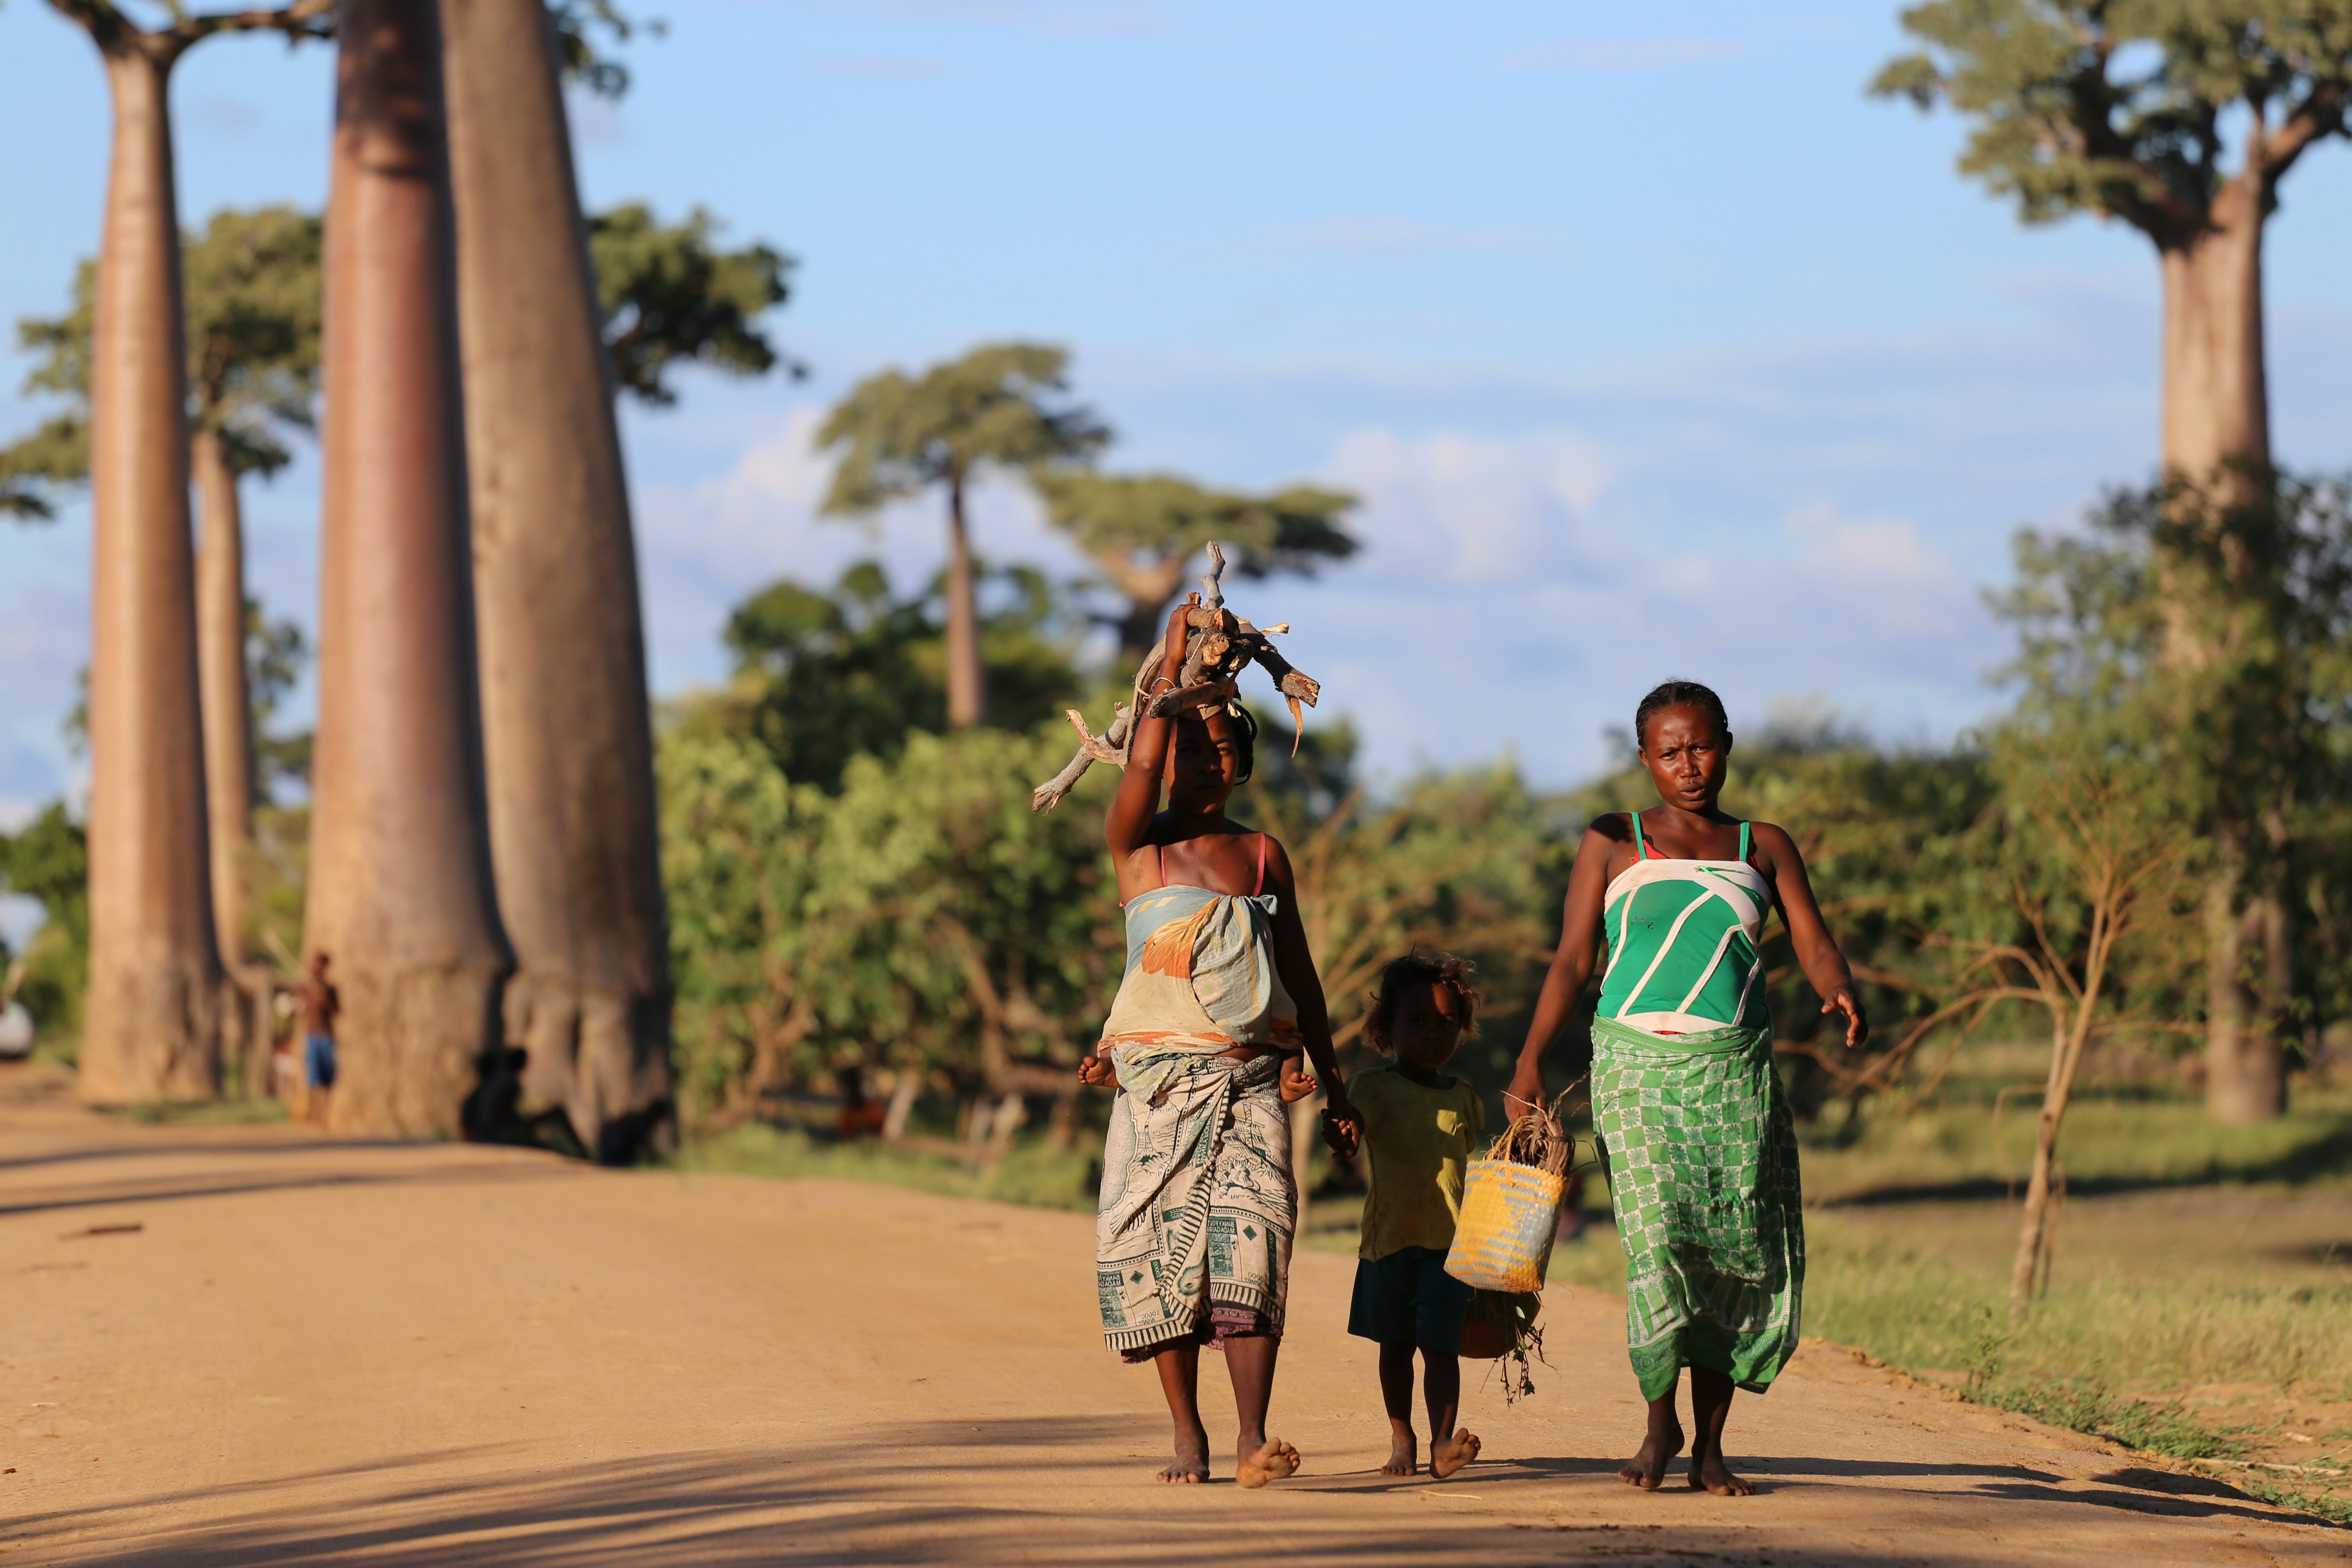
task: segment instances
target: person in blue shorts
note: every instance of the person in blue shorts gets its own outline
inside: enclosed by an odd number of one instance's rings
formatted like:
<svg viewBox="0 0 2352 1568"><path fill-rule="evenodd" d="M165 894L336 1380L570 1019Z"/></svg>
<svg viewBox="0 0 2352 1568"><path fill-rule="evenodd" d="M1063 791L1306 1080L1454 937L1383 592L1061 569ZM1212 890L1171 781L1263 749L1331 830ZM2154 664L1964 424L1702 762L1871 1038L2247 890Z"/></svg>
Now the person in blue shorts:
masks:
<svg viewBox="0 0 2352 1568"><path fill-rule="evenodd" d="M310 959L309 977L300 993L306 1030L305 1064L309 1094L305 1111L309 1120L322 1126L326 1123L337 1071L334 1029L341 1005L338 992L328 977L330 955L319 951Z"/></svg>

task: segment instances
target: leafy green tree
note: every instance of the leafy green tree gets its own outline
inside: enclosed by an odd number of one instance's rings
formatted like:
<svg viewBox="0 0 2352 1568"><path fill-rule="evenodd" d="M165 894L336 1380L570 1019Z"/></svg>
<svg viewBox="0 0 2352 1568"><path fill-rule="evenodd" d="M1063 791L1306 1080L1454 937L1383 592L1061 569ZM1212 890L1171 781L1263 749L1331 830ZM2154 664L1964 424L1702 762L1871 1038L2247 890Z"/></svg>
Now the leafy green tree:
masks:
<svg viewBox="0 0 2352 1568"><path fill-rule="evenodd" d="M820 593L786 579L772 584L736 606L722 635L738 665L727 689L680 709L683 722L753 736L766 745L791 780L835 794L852 756L896 757L912 732L941 733L947 727L941 677L945 662L941 580L935 579L929 593L900 599L878 563L851 565L831 590ZM1074 618L1043 574L1028 567L981 573L1009 589L982 625L982 650L1002 727L1025 729L1055 718L1080 691L1073 662Z"/></svg>
<svg viewBox="0 0 2352 1568"><path fill-rule="evenodd" d="M2158 252L2165 296L2162 468L2200 484L2270 464L2262 300L2262 235L2286 173L2318 139L2344 133L2352 81L2352 13L2327 0L1932 0L1902 12L1903 26L1927 47L1886 65L1871 86L1875 94L1906 96L1923 108L1947 102L1974 122L1959 169L2014 201L2022 221L2042 224L2083 212L2125 222L2144 234Z"/></svg>
<svg viewBox="0 0 2352 1568"><path fill-rule="evenodd" d="M1110 433L1088 408L1065 400L1067 353L1058 347L1016 342L983 346L913 378L893 369L866 379L834 407L815 438L819 450L843 449L822 510L826 516L864 516L938 486L946 491L948 530L946 692L950 724L960 729L982 723L986 709L979 614L966 512L967 488L984 467L1026 474L1049 465L1084 461L1107 444Z"/></svg>
<svg viewBox="0 0 2352 1568"><path fill-rule="evenodd" d="M1053 524L1069 533L1129 602L1117 625L1122 662L1132 665L1158 640L1172 598L1183 588L1191 563L1213 539L1225 550L1230 568L1245 577L1262 578L1279 572L1310 575L1325 562L1348 559L1360 547L1339 521L1358 502L1344 493L1299 485L1260 497L1211 489L1175 474L1114 476L1082 470L1045 470L1036 483Z"/></svg>
<svg viewBox="0 0 2352 1568"><path fill-rule="evenodd" d="M589 217L589 248L596 278L605 340L618 389L656 407L673 405L677 396L665 379L674 365L691 362L739 376L758 376L781 366L797 380L806 374L805 365L780 355L757 321L763 313L788 302L794 258L763 244L724 251L712 243L718 222L698 206L677 225L662 225L644 204L625 204Z"/></svg>
<svg viewBox="0 0 2352 1568"><path fill-rule="evenodd" d="M0 890L30 898L40 906L44 919L22 957L26 968L17 995L34 1016L44 1039L61 1044L78 1037L88 979L89 934L87 837L82 825L71 819L62 803L53 803L15 835L0 834Z"/></svg>
<svg viewBox="0 0 2352 1568"><path fill-rule="evenodd" d="M2281 479L2234 505L2183 482L2112 494L2079 533L2020 533L2017 579L1995 607L2018 628L2021 717L2047 725L2132 724L2180 804L2178 830L2206 847L2195 864L2208 880L2202 916L2203 984L2175 998L2176 1012L2205 1011L2208 1109L2225 1121L2262 1121L2285 1109L2289 1050L2352 1005L2342 981L2352 942L2336 913L2352 894L2352 779L2343 742L2352 714L2352 483ZM2192 665L2168 657L2183 627L2209 652Z"/></svg>

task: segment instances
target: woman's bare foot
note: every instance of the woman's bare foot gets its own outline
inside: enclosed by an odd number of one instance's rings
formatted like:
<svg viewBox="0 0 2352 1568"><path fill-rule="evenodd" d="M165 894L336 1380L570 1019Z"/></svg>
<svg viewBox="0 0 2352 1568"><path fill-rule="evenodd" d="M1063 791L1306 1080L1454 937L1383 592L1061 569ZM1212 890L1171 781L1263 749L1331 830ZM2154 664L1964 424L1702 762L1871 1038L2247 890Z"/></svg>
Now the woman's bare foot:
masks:
<svg viewBox="0 0 2352 1568"><path fill-rule="evenodd" d="M1680 1424L1669 1410L1662 1419L1654 1412L1645 1440L1634 1457L1617 1472L1622 1480L1647 1490L1656 1490L1663 1482L1667 1463L1683 1450L1685 1435Z"/></svg>
<svg viewBox="0 0 2352 1568"><path fill-rule="evenodd" d="M1392 1421L1391 1453L1380 1473L1390 1476L1412 1476L1419 1473L1417 1437L1410 1426Z"/></svg>
<svg viewBox="0 0 2352 1568"><path fill-rule="evenodd" d="M1479 1438L1464 1428L1458 1428L1451 1437L1433 1444L1431 1471L1435 1478L1445 1479L1457 1472L1477 1457L1482 1446Z"/></svg>
<svg viewBox="0 0 2352 1568"><path fill-rule="evenodd" d="M1710 1453L1704 1458L1695 1460L1690 1468L1689 1485L1695 1489L1704 1489L1717 1496L1727 1497L1754 1495L1755 1488L1728 1470L1718 1454Z"/></svg>
<svg viewBox="0 0 2352 1568"><path fill-rule="evenodd" d="M1207 1437L1204 1429L1192 1434L1180 1434L1176 1441L1175 1457L1171 1464L1158 1473L1160 1482L1171 1484L1205 1484L1209 1479Z"/></svg>
<svg viewBox="0 0 2352 1568"><path fill-rule="evenodd" d="M1235 1479L1244 1489L1261 1488L1272 1480L1286 1478L1295 1473L1300 1466L1301 1457L1296 1447L1278 1438L1270 1438L1254 1451L1244 1445L1240 1453Z"/></svg>

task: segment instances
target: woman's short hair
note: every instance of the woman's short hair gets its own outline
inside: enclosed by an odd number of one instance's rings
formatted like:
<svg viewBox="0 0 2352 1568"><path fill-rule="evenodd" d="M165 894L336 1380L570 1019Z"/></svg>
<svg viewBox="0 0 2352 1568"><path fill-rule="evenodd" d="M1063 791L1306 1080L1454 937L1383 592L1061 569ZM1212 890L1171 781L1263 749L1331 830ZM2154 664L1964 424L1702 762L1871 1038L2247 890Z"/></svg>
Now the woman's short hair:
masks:
<svg viewBox="0 0 2352 1568"><path fill-rule="evenodd" d="M1731 732L1725 707L1715 690L1697 682L1671 679L1657 685L1642 699L1636 709L1634 730L1637 746L1646 750L1646 724L1655 713L1669 707L1694 706L1706 711L1714 721L1718 736L1728 737Z"/></svg>
<svg viewBox="0 0 2352 1568"><path fill-rule="evenodd" d="M1479 994L1473 982L1474 963L1447 953L1417 949L1388 963L1380 972L1364 1026L1365 1037L1383 1055L1393 1055L1391 1031L1397 1002L1411 985L1444 984L1456 995L1456 1017L1465 1038L1477 1035L1475 1013Z"/></svg>

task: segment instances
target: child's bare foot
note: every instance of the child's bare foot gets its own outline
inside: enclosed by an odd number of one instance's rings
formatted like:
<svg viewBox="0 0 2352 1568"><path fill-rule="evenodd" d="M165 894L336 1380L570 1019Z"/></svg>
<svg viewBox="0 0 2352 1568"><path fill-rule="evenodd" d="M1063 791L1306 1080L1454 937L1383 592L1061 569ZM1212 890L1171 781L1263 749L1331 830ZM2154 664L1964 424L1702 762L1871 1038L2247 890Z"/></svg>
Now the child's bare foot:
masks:
<svg viewBox="0 0 2352 1568"><path fill-rule="evenodd" d="M1482 1446L1479 1438L1464 1428L1458 1428L1451 1438L1438 1441L1433 1444L1431 1471L1437 1479L1445 1479L1457 1472L1477 1457Z"/></svg>
<svg viewBox="0 0 2352 1568"><path fill-rule="evenodd" d="M1679 1422L1669 1412L1661 1422L1654 1415L1641 1449L1618 1473L1622 1480L1647 1490L1656 1490L1663 1482L1667 1463L1683 1450L1685 1435Z"/></svg>
<svg viewBox="0 0 2352 1568"><path fill-rule="evenodd" d="M1417 1437L1409 1427L1393 1431L1391 1454L1381 1468L1381 1474L1391 1476L1412 1476L1418 1473L1418 1458Z"/></svg>
<svg viewBox="0 0 2352 1568"><path fill-rule="evenodd" d="M1209 1478L1207 1435L1202 1429L1193 1434L1180 1434L1176 1441L1174 1460L1159 1473L1158 1478L1161 1482L1171 1484L1205 1484Z"/></svg>
<svg viewBox="0 0 2352 1568"><path fill-rule="evenodd" d="M1727 1470L1718 1454L1710 1453L1704 1458L1695 1460L1690 1468L1689 1484L1693 1489L1704 1489L1717 1496L1726 1497L1755 1495L1755 1487Z"/></svg>
<svg viewBox="0 0 2352 1568"><path fill-rule="evenodd" d="M1296 1447L1278 1438L1270 1438L1254 1451L1244 1446L1240 1454L1236 1475L1238 1484L1246 1489L1262 1488L1271 1480L1286 1478L1298 1469L1302 1458Z"/></svg>

